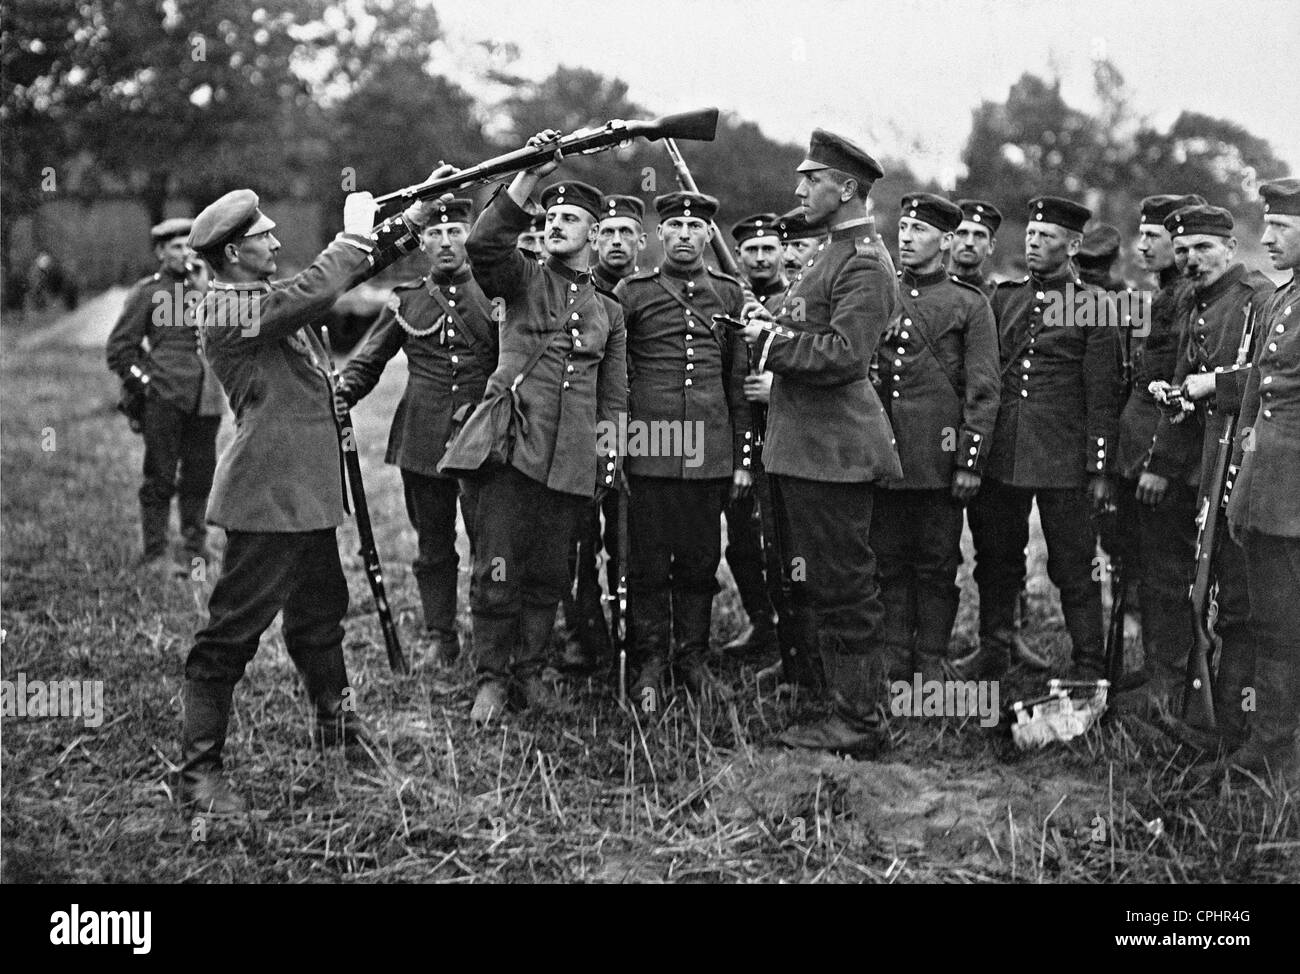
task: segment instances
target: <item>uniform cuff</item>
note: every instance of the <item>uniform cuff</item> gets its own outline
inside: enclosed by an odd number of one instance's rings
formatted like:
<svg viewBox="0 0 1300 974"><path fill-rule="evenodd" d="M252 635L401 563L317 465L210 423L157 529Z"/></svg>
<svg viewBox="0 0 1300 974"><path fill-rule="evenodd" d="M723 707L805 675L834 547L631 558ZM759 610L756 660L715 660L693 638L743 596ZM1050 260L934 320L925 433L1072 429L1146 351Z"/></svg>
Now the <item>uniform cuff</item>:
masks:
<svg viewBox="0 0 1300 974"><path fill-rule="evenodd" d="M749 430L735 433L734 456L737 458L733 469L753 472L756 458L756 446L753 432Z"/></svg>
<svg viewBox="0 0 1300 974"><path fill-rule="evenodd" d="M986 435L967 428L963 428L959 438L956 469L981 475L991 447L991 438Z"/></svg>
<svg viewBox="0 0 1300 974"><path fill-rule="evenodd" d="M1108 463L1110 459L1110 452L1108 438L1104 436L1089 436L1087 440L1087 460L1086 465L1087 473L1091 476L1104 476L1107 471Z"/></svg>

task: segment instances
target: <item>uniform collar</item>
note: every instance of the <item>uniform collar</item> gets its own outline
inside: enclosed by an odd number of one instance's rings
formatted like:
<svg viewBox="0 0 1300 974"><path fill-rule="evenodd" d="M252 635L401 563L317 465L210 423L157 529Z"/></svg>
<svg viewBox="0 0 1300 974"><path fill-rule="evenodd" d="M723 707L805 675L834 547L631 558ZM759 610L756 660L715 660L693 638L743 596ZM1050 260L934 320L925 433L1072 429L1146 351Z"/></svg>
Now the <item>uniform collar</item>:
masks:
<svg viewBox="0 0 1300 974"><path fill-rule="evenodd" d="M834 242L853 239L864 235L858 233L859 229L873 225L872 217L862 217L839 223L830 229L830 239Z"/></svg>
<svg viewBox="0 0 1300 974"><path fill-rule="evenodd" d="M601 264L597 264L591 271L593 281L605 285L607 290L612 290L620 281L638 272L634 266L627 275L619 276L610 271Z"/></svg>
<svg viewBox="0 0 1300 974"><path fill-rule="evenodd" d="M1204 289L1196 293L1196 299L1201 305L1206 305L1216 300L1244 279L1246 272L1246 266L1240 262L1235 262L1213 283Z"/></svg>
<svg viewBox="0 0 1300 974"><path fill-rule="evenodd" d="M704 265L702 260L690 268L682 268L665 261L659 266L664 276L680 280L697 280L704 275Z"/></svg>
<svg viewBox="0 0 1300 974"><path fill-rule="evenodd" d="M589 270L574 270L553 255L546 257L545 266L563 279L572 283L583 285L591 283L591 274Z"/></svg>
<svg viewBox="0 0 1300 974"><path fill-rule="evenodd" d="M910 287L927 287L932 286L948 279L947 273L942 266L937 270L928 274L917 275L906 269L900 270L900 277L903 283Z"/></svg>
<svg viewBox="0 0 1300 974"><path fill-rule="evenodd" d="M954 271L953 276L964 283L977 287L981 287L985 285L987 281L986 275L977 270L974 274Z"/></svg>
<svg viewBox="0 0 1300 974"><path fill-rule="evenodd" d="M770 280L769 284L762 288L760 288L751 284L751 289L755 296L761 300L772 295L784 292L788 286L788 282L784 281L780 275Z"/></svg>
<svg viewBox="0 0 1300 974"><path fill-rule="evenodd" d="M1030 272L1029 281L1036 287L1048 287L1068 282L1082 284L1076 270L1071 262L1067 261L1060 270L1047 277L1040 277Z"/></svg>
<svg viewBox="0 0 1300 974"><path fill-rule="evenodd" d="M469 264L467 261L459 270L452 275L448 275L434 269L426 276L426 280L430 285L445 286L466 284L472 277L472 272Z"/></svg>

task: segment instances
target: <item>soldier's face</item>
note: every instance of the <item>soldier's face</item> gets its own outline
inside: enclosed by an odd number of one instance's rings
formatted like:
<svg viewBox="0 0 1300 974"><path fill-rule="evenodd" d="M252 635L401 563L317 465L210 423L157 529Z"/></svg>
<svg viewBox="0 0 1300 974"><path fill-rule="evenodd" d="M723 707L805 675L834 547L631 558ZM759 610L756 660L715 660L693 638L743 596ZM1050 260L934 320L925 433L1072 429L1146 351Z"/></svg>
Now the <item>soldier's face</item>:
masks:
<svg viewBox="0 0 1300 974"><path fill-rule="evenodd" d="M188 246L184 237L175 237L161 244L155 246L155 254L163 268L173 274L180 275L185 273L187 262L193 257L193 252Z"/></svg>
<svg viewBox="0 0 1300 974"><path fill-rule="evenodd" d="M1175 253L1184 253L1186 262L1184 274L1198 290L1210 286L1226 272L1235 254L1236 244L1235 238L1206 234L1181 235L1174 240Z"/></svg>
<svg viewBox="0 0 1300 974"><path fill-rule="evenodd" d="M945 252L949 249L953 236L926 222L908 217L899 220L898 231L899 262L904 267L916 272L929 272L941 265Z"/></svg>
<svg viewBox="0 0 1300 974"><path fill-rule="evenodd" d="M595 217L583 208L569 204L557 204L547 209L544 242L547 253L560 258L571 257L585 250L595 239Z"/></svg>
<svg viewBox="0 0 1300 974"><path fill-rule="evenodd" d="M282 245L270 230L243 238L235 245L237 249L233 262L254 279L268 280L277 270L276 254Z"/></svg>
<svg viewBox="0 0 1300 974"><path fill-rule="evenodd" d="M1155 224L1141 224L1135 248L1140 266L1149 272L1157 273L1174 264L1174 249L1171 236L1163 226Z"/></svg>
<svg viewBox="0 0 1300 974"><path fill-rule="evenodd" d="M787 241L783 247L783 265L788 276L793 277L801 271L808 259L817 248L818 240L809 238Z"/></svg>
<svg viewBox="0 0 1300 974"><path fill-rule="evenodd" d="M701 259L712 232L711 225L698 217L675 216L661 222L657 229L658 238L663 244L665 258L674 263L682 265L692 265Z"/></svg>
<svg viewBox="0 0 1300 974"><path fill-rule="evenodd" d="M845 200L846 186L833 177L830 170L822 169L802 173L794 194L799 198L805 219L810 227L824 226L829 222Z"/></svg>
<svg viewBox="0 0 1300 974"><path fill-rule="evenodd" d="M765 284L779 277L782 265L781 258L781 249L774 237L753 237L745 241L738 247L738 261L745 276L754 284Z"/></svg>
<svg viewBox="0 0 1300 974"><path fill-rule="evenodd" d="M1300 267L1300 216L1270 214L1265 217L1264 232L1261 241L1269 255L1274 268L1280 270L1295 269Z"/></svg>
<svg viewBox="0 0 1300 974"><path fill-rule="evenodd" d="M646 244L646 237L639 222L629 217L611 217L600 221L593 246L596 252L599 263L610 270L621 272L635 265L636 260Z"/></svg>
<svg viewBox="0 0 1300 974"><path fill-rule="evenodd" d="M971 221L963 221L955 232L951 250L954 265L969 271L976 271L992 253L994 249L994 240L987 226Z"/></svg>
<svg viewBox="0 0 1300 974"><path fill-rule="evenodd" d="M1031 272L1042 275L1058 271L1078 250L1081 244L1081 235L1058 225L1039 221L1031 221L1026 228L1026 265Z"/></svg>
<svg viewBox="0 0 1300 974"><path fill-rule="evenodd" d="M517 238L517 249L527 252L540 259L546 255L543 243L544 232L530 230L519 234Z"/></svg>
<svg viewBox="0 0 1300 974"><path fill-rule="evenodd" d="M446 274L453 274L461 269L467 261L466 244L468 225L459 221L427 226L421 233L421 249L430 255L432 268Z"/></svg>

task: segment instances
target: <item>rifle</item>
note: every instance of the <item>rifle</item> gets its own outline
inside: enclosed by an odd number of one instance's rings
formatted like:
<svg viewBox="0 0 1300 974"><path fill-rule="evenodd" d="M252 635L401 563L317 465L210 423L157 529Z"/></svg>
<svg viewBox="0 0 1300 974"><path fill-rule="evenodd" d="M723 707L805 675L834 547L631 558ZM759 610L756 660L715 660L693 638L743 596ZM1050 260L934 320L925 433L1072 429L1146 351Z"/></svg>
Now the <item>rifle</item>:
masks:
<svg viewBox="0 0 1300 974"><path fill-rule="evenodd" d="M744 283L745 279L735 258L723 239L721 231L715 222L709 221L712 229L710 245L720 270ZM674 168L677 183L683 191L699 194L698 186L685 161L683 156L674 139L670 137L663 140ZM745 285L746 292L749 286Z"/></svg>
<svg viewBox="0 0 1300 974"><path fill-rule="evenodd" d="M401 647L384 587L382 568L373 534L362 477L359 453L356 446L354 429L349 412L343 419L340 429L340 443L346 463L349 492L351 496L360 540L360 551L383 633L390 669L395 673L405 676L410 670ZM322 342L328 361L332 389L336 394L339 389L339 373L334 362L328 330L322 326L321 331Z"/></svg>
<svg viewBox="0 0 1300 974"><path fill-rule="evenodd" d="M1216 726L1211 661L1215 648L1215 638L1208 623L1213 583L1212 564L1221 517L1226 504L1234 471L1230 463L1239 416L1230 413L1225 416L1210 475L1210 492L1202 498L1196 545L1196 572L1190 588L1190 596L1193 621L1193 644L1189 653L1181 711L1184 720L1211 730ZM1244 365L1250 356L1256 321L1252 302L1244 307L1245 322L1235 361L1237 367Z"/></svg>
<svg viewBox="0 0 1300 974"><path fill-rule="evenodd" d="M711 142L715 137L718 117L717 108L706 108L645 121L611 120L598 127L580 130L535 147L524 147L439 178L403 188L376 198L375 203L380 206L397 201L407 205L418 200L434 198L538 166L550 160L558 150L565 156L595 153L615 148L637 137L652 140L674 138Z"/></svg>
<svg viewBox="0 0 1300 974"><path fill-rule="evenodd" d="M618 579L613 612L613 642L618 654L619 706L626 704L628 644L627 628L628 614L628 565L630 559L628 511L631 490L627 488L626 470L620 474L620 484L618 490L617 537L619 564Z"/></svg>
<svg viewBox="0 0 1300 974"><path fill-rule="evenodd" d="M1112 603L1105 646L1105 673L1113 691L1118 693L1121 679L1125 671L1124 622L1127 606L1127 580L1122 546L1119 541L1120 531L1118 506L1110 502L1102 516L1110 529L1111 543L1107 551L1111 564L1110 583ZM1133 378L1132 346L1132 326L1123 329L1119 348L1121 407L1126 404L1132 390ZM1106 534L1104 529L1098 534Z"/></svg>

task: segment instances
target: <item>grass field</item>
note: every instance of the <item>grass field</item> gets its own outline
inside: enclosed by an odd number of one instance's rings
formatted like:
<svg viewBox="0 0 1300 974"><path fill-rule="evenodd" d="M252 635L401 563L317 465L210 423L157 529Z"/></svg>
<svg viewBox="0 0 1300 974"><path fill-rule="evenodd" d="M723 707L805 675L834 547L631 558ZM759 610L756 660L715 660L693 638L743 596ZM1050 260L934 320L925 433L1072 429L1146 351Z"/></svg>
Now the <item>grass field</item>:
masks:
<svg viewBox="0 0 1300 974"><path fill-rule="evenodd" d="M277 631L272 629L239 688L228 754L230 774L257 811L243 824L198 821L179 812L173 798L183 660L205 613L210 581L137 576L140 443L110 406L117 392L99 349L52 341L15 354L15 335L3 333L0 365L3 678L103 680L106 716L98 728L73 718L5 717L3 729L3 880L45 882L631 881L1120 882L1192 883L1295 880L1300 874L1300 819L1293 800L1255 785L1192 795L1185 786L1190 755L1141 723L1108 721L1074 742L1031 754L1015 751L1003 726L984 730L976 719L898 719L891 727L895 747L878 763L785 753L765 743L788 721L787 705L754 681L755 666L727 663L722 672L738 692L733 704L677 696L652 714L619 711L604 683L590 679L570 688L571 714L513 717L483 733L469 727L470 671L418 665L406 679L389 674L350 524L339 531L354 602L345 649L363 712L382 734L377 764L350 765L308 747L307 708ZM381 465L387 422L405 379L397 361L377 390L356 412L376 531L409 653L420 621L408 565L415 551L395 469ZM1043 576L1041 544L1031 552L1032 639L1065 653L1061 616ZM740 626L730 584L716 602L714 637L722 641ZM955 641L972 643L973 589L963 568L964 604ZM1002 686L1001 703L1041 691L1041 678Z"/></svg>

